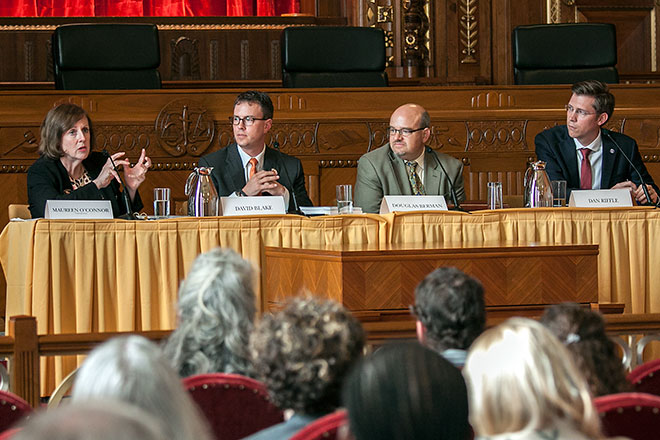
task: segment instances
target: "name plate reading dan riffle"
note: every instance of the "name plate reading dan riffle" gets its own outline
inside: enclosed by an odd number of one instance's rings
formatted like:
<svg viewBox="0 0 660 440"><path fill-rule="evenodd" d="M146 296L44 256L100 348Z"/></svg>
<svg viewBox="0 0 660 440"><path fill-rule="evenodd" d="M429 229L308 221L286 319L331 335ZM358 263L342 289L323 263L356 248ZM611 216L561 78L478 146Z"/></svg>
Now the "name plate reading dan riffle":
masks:
<svg viewBox="0 0 660 440"><path fill-rule="evenodd" d="M113 219L114 217L110 200L47 200L45 208L45 219Z"/></svg>
<svg viewBox="0 0 660 440"><path fill-rule="evenodd" d="M447 211L448 209L444 196L440 195L385 195L381 203L380 210L380 214L385 214L396 211L404 212L409 211Z"/></svg>
<svg viewBox="0 0 660 440"><path fill-rule="evenodd" d="M263 215L281 215L286 214L283 196L252 196L250 197L221 197L222 213L221 215L226 216Z"/></svg>
<svg viewBox="0 0 660 440"><path fill-rule="evenodd" d="M622 189L588 190L572 190L568 207L596 208L607 207L633 207L632 198L629 189Z"/></svg>

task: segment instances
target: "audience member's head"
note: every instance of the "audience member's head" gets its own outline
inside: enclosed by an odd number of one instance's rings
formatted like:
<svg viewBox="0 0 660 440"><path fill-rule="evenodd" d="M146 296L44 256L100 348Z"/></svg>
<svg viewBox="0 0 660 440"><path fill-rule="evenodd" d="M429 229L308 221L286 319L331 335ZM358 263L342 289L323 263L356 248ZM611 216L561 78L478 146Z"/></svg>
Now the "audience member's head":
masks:
<svg viewBox="0 0 660 440"><path fill-rule="evenodd" d="M468 400L465 382L459 370L437 353L417 343L385 345L364 361L350 374L343 388L343 402L348 412L351 432L356 440L405 440L410 439L425 440L465 440L471 438L471 429L468 422Z"/></svg>
<svg viewBox="0 0 660 440"><path fill-rule="evenodd" d="M111 400L107 400L86 402L82 404L69 404L61 406L52 411L44 411L32 416L11 440L113 440L117 439L128 440L165 440L169 439L156 419L141 409L132 405Z"/></svg>
<svg viewBox="0 0 660 440"><path fill-rule="evenodd" d="M532 434L538 431L561 431L561 438L586 437L592 439L601 438L600 421L592 403L587 383L566 349L557 338L538 322L521 318L512 318L506 322L483 333L472 345L463 371L468 384L470 399L470 419L477 435L486 437L509 433Z"/></svg>
<svg viewBox="0 0 660 440"><path fill-rule="evenodd" d="M112 399L136 405L155 417L163 427L167 438L178 439L209 439L208 426L184 388L180 379L174 370L170 367L157 346L141 336L131 335L110 340L93 350L78 371L72 394L72 402L79 403L102 399Z"/></svg>
<svg viewBox="0 0 660 440"><path fill-rule="evenodd" d="M417 331L420 341L441 354L449 349L467 350L475 339L484 330L485 320L484 291L480 282L454 267L442 267L433 271L422 280L415 290L415 305L413 310L417 318ZM448 356L449 360L460 367L464 361L464 357L454 359Z"/></svg>
<svg viewBox="0 0 660 440"><path fill-rule="evenodd" d="M165 354L181 377L185 377L197 374L218 372L244 374L249 370L249 335L252 329L255 313L255 296L253 288L253 270L251 265L233 250L217 248L196 258L187 277L182 283L179 290L178 313L179 322L177 328L170 336L164 348Z"/></svg>
<svg viewBox="0 0 660 440"><path fill-rule="evenodd" d="M266 314L257 324L251 338L250 344L256 378L265 383L275 404L283 409L290 409L303 414L318 415L331 412L339 406L342 383L349 370L362 353L365 337L361 325L350 312L336 302L312 298L308 299L299 298L289 302L282 311L274 314Z"/></svg>
<svg viewBox="0 0 660 440"><path fill-rule="evenodd" d="M625 371L620 358L617 355L616 344L606 335L604 321L600 313L584 308L575 303L565 303L548 307L541 318L541 323L547 327L567 348L571 352L578 367L584 374L594 396L599 396L628 391L632 388L626 377Z"/></svg>

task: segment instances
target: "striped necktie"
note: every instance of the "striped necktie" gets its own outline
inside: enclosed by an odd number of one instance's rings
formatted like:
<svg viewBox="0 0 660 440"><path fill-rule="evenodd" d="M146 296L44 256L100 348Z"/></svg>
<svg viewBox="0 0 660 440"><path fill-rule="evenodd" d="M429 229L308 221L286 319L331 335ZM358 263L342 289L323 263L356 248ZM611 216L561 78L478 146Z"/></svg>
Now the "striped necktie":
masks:
<svg viewBox="0 0 660 440"><path fill-rule="evenodd" d="M414 161L405 161L406 168L411 186L412 191L414 195L425 195L424 186L416 170L418 164Z"/></svg>

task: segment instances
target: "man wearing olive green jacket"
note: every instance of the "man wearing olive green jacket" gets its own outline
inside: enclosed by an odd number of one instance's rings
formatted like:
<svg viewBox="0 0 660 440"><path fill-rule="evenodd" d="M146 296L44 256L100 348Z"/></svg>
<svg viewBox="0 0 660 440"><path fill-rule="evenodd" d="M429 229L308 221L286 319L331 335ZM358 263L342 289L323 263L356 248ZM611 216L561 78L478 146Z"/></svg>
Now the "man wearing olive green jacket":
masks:
<svg viewBox="0 0 660 440"><path fill-rule="evenodd" d="M452 202L451 189L453 185L459 203L465 200L463 176L463 164L457 159L442 153L437 153L425 144L430 137L430 117L423 107L415 104L405 104L395 110L390 119L390 126L388 130L390 142L383 146L362 156L359 160L355 193L355 205L362 208L363 212L378 214L383 195L443 195L448 202Z"/></svg>

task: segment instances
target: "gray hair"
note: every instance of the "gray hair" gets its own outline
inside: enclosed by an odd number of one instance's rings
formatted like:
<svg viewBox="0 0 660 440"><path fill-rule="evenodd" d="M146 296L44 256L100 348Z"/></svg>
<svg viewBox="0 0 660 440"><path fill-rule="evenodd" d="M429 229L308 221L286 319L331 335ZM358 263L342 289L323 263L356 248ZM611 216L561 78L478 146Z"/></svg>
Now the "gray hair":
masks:
<svg viewBox="0 0 660 440"><path fill-rule="evenodd" d="M215 372L246 374L250 366L248 345L256 311L253 284L254 271L250 263L242 258L234 250L217 248L196 258L187 277L182 283L179 290L178 312L179 322L177 329L171 334L163 350L180 377Z"/></svg>
<svg viewBox="0 0 660 440"><path fill-rule="evenodd" d="M120 438L124 440L163 440L167 439L161 426L155 418L138 407L128 404L106 399L97 401L75 404L63 405L52 411L38 413L23 423L21 429L11 438L15 440L38 440L46 438L53 440L112 440Z"/></svg>
<svg viewBox="0 0 660 440"><path fill-rule="evenodd" d="M158 346L141 336L133 335L111 339L93 350L78 371L72 394L72 400L75 404L102 399L113 399L136 405L155 417L163 427L167 438L176 439L210 439L209 429L205 420L184 388L180 379L164 358Z"/></svg>

